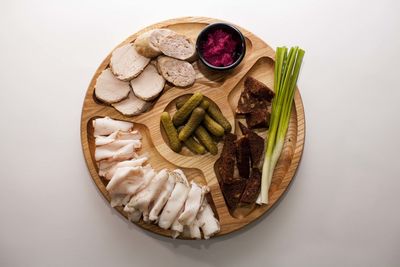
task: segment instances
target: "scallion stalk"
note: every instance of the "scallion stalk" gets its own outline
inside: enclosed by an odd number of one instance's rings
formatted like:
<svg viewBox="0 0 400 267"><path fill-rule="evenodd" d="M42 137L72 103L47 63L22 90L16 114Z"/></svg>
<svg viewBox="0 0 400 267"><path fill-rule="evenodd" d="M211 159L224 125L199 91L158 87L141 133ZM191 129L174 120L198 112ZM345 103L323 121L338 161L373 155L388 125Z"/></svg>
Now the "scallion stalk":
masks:
<svg viewBox="0 0 400 267"><path fill-rule="evenodd" d="M294 96L296 85L305 51L297 47L290 48L289 53L287 47L278 47L276 53L275 61L274 78L275 97L272 102L272 108L269 132L266 141L265 156L262 171L261 193L257 203L268 204L268 193L275 167L280 156L284 145L284 140L288 129Z"/></svg>

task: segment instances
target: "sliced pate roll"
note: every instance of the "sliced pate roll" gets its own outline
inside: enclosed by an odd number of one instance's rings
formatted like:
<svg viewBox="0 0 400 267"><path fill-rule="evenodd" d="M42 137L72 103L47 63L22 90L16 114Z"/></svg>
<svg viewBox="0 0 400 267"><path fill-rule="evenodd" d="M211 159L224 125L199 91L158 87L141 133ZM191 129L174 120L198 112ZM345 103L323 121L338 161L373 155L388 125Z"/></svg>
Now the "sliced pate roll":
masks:
<svg viewBox="0 0 400 267"><path fill-rule="evenodd" d="M157 60L157 66L158 70L165 79L176 86L182 87L186 87L192 85L195 81L196 76L195 71L192 65L185 61L176 59L169 57L163 56L159 56Z"/></svg>
<svg viewBox="0 0 400 267"><path fill-rule="evenodd" d="M120 101L126 98L131 90L128 82L121 81L115 77L109 68L106 69L101 72L96 81L95 89L94 93L97 99L109 104L115 103Z"/></svg>
<svg viewBox="0 0 400 267"><path fill-rule="evenodd" d="M144 112L145 111L150 108L152 102L148 102L136 97L132 91L129 92L128 98L120 102L111 105L115 108L115 109L124 115L131 116L137 115Z"/></svg>
<svg viewBox="0 0 400 267"><path fill-rule="evenodd" d="M129 81L139 75L149 63L150 59L139 54L134 47L133 44L127 44L114 50L111 57L110 64L111 69L115 76L119 79L125 81Z"/></svg>
<svg viewBox="0 0 400 267"><path fill-rule="evenodd" d="M171 34L161 38L159 42L159 48L164 55L178 59L187 61L191 61L195 58L196 52L195 47L192 41L187 37L183 35L177 34Z"/></svg>
<svg viewBox="0 0 400 267"><path fill-rule="evenodd" d="M135 49L136 47L137 52L143 56L150 58L156 57L162 54L161 50L159 48L159 44L161 39L166 36L176 34L174 31L167 29L155 29L146 32L138 36L134 43Z"/></svg>
<svg viewBox="0 0 400 267"><path fill-rule="evenodd" d="M136 78L130 81L130 84L135 96L143 100L148 101L155 99L163 90L165 84L165 80L162 75L159 74L156 67L152 64L149 64L140 75Z"/></svg>

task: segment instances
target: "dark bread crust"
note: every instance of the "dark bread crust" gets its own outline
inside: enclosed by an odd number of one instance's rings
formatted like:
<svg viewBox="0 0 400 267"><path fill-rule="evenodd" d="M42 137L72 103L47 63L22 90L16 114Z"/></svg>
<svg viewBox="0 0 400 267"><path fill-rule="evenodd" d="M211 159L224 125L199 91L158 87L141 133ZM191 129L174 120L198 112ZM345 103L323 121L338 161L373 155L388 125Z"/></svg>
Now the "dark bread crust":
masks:
<svg viewBox="0 0 400 267"><path fill-rule="evenodd" d="M270 115L270 114L267 109L256 109L245 115L246 121L247 124L250 129L261 128L265 128L269 127Z"/></svg>
<svg viewBox="0 0 400 267"><path fill-rule="evenodd" d="M234 182L235 181L234 172L236 157L236 149L235 142L237 138L238 137L234 134L228 133L224 136L224 145L221 154L220 159L220 163L218 168L219 174L222 180L222 183L226 184L230 184Z"/></svg>
<svg viewBox="0 0 400 267"><path fill-rule="evenodd" d="M245 80L244 85L244 89L240 96L236 112L238 114L247 114L253 111L263 109L261 110L267 109L267 107L271 105L271 102L275 94L273 91L264 84L257 80L249 76Z"/></svg>
<svg viewBox="0 0 400 267"><path fill-rule="evenodd" d="M244 125L240 122L239 121L239 126L243 134L247 137L249 141L250 151L250 155L251 159L252 167L258 167L260 163L264 150L264 144L265 146L264 138L261 137L257 134L250 130Z"/></svg>
<svg viewBox="0 0 400 267"><path fill-rule="evenodd" d="M247 89L253 96L257 98L267 100L265 101L271 102L275 94L270 88L263 83L259 81L254 78L249 76L250 77L247 77L244 83L245 89Z"/></svg>
<svg viewBox="0 0 400 267"><path fill-rule="evenodd" d="M250 149L248 137L244 136L242 137L236 141L236 158L237 166L239 173L240 177L245 179L249 178L250 172Z"/></svg>
<svg viewBox="0 0 400 267"><path fill-rule="evenodd" d="M255 202L259 194L261 185L261 173L258 168L253 168L251 172L251 176L250 177L247 181L246 185L241 197L240 202L247 204L251 204Z"/></svg>
<svg viewBox="0 0 400 267"><path fill-rule="evenodd" d="M236 208L240 200L243 191L246 185L246 180L240 180L236 182L231 184L224 184L222 185L222 189L224 193L225 200L229 208L234 209Z"/></svg>

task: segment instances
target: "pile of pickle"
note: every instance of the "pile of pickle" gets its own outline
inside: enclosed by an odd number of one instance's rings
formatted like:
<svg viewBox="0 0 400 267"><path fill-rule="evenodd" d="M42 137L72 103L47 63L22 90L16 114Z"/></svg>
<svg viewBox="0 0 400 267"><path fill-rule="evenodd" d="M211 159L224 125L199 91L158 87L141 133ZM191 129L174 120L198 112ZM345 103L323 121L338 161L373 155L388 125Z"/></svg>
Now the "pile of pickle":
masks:
<svg viewBox="0 0 400 267"><path fill-rule="evenodd" d="M177 110L172 119L167 111L161 114L161 124L162 124L168 139L170 148L178 154L182 149L183 144L192 152L195 154L203 154L207 151L214 155L218 154L218 149L215 141L213 140L220 138L226 133L230 132L232 128L228 120L223 115L219 109L218 106L204 98L204 96L198 92L193 94L190 98L182 99L176 101L176 106Z"/></svg>

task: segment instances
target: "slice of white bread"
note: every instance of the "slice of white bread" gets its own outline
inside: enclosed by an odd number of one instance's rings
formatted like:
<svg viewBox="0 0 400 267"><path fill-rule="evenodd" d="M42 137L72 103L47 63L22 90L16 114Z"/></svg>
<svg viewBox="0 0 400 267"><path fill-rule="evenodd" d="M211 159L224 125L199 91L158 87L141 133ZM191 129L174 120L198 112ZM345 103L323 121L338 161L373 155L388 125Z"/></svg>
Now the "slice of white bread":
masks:
<svg viewBox="0 0 400 267"><path fill-rule="evenodd" d="M120 102L111 105L115 108L115 109L124 115L130 116L137 115L144 112L151 107L151 102L148 102L136 97L132 91L130 91L127 99L124 100Z"/></svg>
<svg viewBox="0 0 400 267"><path fill-rule="evenodd" d="M94 93L97 99L109 104L115 103L120 101L126 98L131 90L130 89L129 82L125 82L120 80L115 77L109 68L106 69L101 72L96 81L95 89Z"/></svg>
<svg viewBox="0 0 400 267"><path fill-rule="evenodd" d="M155 29L146 32L142 34L137 37L134 43L134 45L138 53L145 57L152 58L156 57L162 54L161 50L158 48L161 39L166 36L176 34L174 31L167 29Z"/></svg>
<svg viewBox="0 0 400 267"><path fill-rule="evenodd" d="M159 56L157 59L157 66L158 70L165 79L176 86L182 87L186 87L192 85L195 81L196 76L195 71L192 65L186 61L180 60L165 56Z"/></svg>
<svg viewBox="0 0 400 267"><path fill-rule="evenodd" d="M195 47L192 41L187 37L183 35L177 34L171 34L160 38L158 47L164 55L178 59L182 60L191 61L196 57L196 52Z"/></svg>
<svg viewBox="0 0 400 267"><path fill-rule="evenodd" d="M155 99L162 91L164 87L165 83L165 79L158 73L157 68L153 64L149 64L139 76L131 80L130 83L132 89L135 95L143 100L148 101Z"/></svg>
<svg viewBox="0 0 400 267"><path fill-rule="evenodd" d="M115 76L119 79L124 81L128 81L138 76L149 63L150 59L139 54L131 43L120 47L114 50L111 57L110 64L111 69Z"/></svg>

